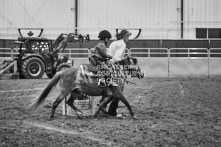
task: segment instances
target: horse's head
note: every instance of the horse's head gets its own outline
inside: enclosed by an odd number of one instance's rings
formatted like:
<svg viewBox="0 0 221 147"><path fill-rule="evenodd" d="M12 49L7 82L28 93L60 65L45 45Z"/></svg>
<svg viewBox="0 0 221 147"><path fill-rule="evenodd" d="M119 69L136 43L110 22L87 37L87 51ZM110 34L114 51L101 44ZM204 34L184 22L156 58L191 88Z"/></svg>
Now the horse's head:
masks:
<svg viewBox="0 0 221 147"><path fill-rule="evenodd" d="M129 71L125 73L127 73L127 75L130 75L132 77L138 77L140 79L144 77L144 73L141 69L138 64L138 59L134 57L130 56L125 57L122 61L120 61L121 66L122 65L123 65L124 71Z"/></svg>

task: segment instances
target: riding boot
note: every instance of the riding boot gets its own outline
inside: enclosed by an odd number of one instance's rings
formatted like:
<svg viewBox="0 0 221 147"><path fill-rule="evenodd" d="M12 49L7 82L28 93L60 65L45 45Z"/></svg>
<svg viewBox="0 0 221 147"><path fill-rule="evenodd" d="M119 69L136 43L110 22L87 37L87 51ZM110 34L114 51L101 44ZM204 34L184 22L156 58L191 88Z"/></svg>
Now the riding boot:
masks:
<svg viewBox="0 0 221 147"><path fill-rule="evenodd" d="M102 100L103 102L106 97L111 97L112 95L112 93L109 87L105 88L107 89L103 89L102 94L103 95L100 101L98 102L101 103L102 103ZM103 106L106 108L107 106L108 105Z"/></svg>
<svg viewBox="0 0 221 147"><path fill-rule="evenodd" d="M120 100L116 97L115 96L111 103L109 107L108 114L113 116L117 116L117 111L118 105Z"/></svg>
<svg viewBox="0 0 221 147"><path fill-rule="evenodd" d="M108 114L113 116L117 116L117 110L119 102L120 101L118 97L115 96L118 95L117 92L119 89L120 91L119 87L117 87L113 86L111 90L114 96L114 97L109 107Z"/></svg>

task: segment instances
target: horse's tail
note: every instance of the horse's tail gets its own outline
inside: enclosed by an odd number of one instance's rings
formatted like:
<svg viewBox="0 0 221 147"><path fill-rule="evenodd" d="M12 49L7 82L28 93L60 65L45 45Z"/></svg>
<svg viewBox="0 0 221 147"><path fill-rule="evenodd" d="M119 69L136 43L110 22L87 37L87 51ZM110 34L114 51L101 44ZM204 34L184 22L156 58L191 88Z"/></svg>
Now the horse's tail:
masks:
<svg viewBox="0 0 221 147"><path fill-rule="evenodd" d="M55 87L60 79L61 73L62 72L57 72L50 82L46 85L40 94L35 98L34 102L30 105L29 104L29 109L31 109L35 110L38 106L42 104L52 89L55 88Z"/></svg>

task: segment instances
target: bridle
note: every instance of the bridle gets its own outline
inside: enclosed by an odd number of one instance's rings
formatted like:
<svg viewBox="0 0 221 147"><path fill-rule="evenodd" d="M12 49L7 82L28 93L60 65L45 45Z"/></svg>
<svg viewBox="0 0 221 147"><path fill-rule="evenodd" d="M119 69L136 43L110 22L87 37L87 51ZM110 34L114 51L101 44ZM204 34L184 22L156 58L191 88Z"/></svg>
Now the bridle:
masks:
<svg viewBox="0 0 221 147"><path fill-rule="evenodd" d="M139 77L140 75L141 69L138 65L138 61L137 58L130 56L125 57L122 61L120 61L116 62L117 65L119 66L119 65L123 67L124 70L128 70L128 73L130 74L127 74L133 76L131 77L136 77L141 78ZM135 76L131 75L134 73L132 72L137 73Z"/></svg>

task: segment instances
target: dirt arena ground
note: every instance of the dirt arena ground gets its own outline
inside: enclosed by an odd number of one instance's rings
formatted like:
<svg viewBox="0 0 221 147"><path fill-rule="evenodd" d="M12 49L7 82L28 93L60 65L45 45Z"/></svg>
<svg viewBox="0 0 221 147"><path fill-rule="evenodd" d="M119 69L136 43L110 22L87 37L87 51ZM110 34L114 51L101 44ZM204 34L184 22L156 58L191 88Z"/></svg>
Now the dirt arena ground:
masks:
<svg viewBox="0 0 221 147"><path fill-rule="evenodd" d="M0 147L15 147L13 146L27 147L34 146L39 147L43 147L47 146L52 147L91 147L102 147L106 146L121 147L134 147L163 146L184 146L217 147L221 146L221 78L173 78L169 79L153 78L146 78L141 80L133 79L137 84L136 86L130 84L126 86L124 93L138 117L138 120L131 119L126 108L119 108L119 113L123 113L124 117L123 119L112 117L107 117L101 114L97 119L87 118L80 120L72 116L62 116L61 106L56 112L55 119L50 121L49 117L51 110L52 101L57 92L58 87L51 93L42 106L33 112L29 111L27 107L38 92L49 81L48 79L32 80L0 80Z"/></svg>

